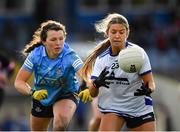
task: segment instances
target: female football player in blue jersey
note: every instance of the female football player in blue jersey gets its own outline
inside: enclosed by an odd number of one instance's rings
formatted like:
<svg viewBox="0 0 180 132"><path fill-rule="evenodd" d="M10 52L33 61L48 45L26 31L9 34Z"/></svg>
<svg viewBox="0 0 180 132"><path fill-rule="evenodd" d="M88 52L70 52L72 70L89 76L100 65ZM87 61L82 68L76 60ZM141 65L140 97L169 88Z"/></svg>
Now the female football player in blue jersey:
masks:
<svg viewBox="0 0 180 132"><path fill-rule="evenodd" d="M24 63L18 73L14 83L15 87L19 92L23 94L32 96L32 100L31 121L31 130L36 131L40 130L43 131L48 130L48 125L53 117L53 130L65 130L70 122L76 109L79 99L77 95L79 88L78 82L75 74L78 73L83 64L82 60L78 56L65 42L66 37L66 33L65 26L60 23L55 21L50 20L46 22L43 22L34 34L32 40L25 48L23 53L28 55ZM27 82L33 72L35 77L34 82L34 86L32 89Z"/></svg>
<svg viewBox="0 0 180 132"><path fill-rule="evenodd" d="M125 123L131 131L155 131L155 120L153 107L152 103L152 99L150 95L155 89L155 84L152 73L149 59L146 53L142 48L137 45L127 41L129 34L129 25L127 19L123 16L114 12L113 14L110 14L95 25L97 32L104 33L107 38L97 46L93 52L87 58L82 69L81 68L81 73L85 80L88 80L91 76L92 84L88 87L90 88L80 92L79 97L82 97L88 99L89 96L96 97L98 94L98 106L101 113L101 121L99 131L120 131ZM118 61L118 55L121 50L125 48L130 48L135 47L140 48L144 56L144 64L140 70L133 73L127 73L122 70L119 66Z"/></svg>

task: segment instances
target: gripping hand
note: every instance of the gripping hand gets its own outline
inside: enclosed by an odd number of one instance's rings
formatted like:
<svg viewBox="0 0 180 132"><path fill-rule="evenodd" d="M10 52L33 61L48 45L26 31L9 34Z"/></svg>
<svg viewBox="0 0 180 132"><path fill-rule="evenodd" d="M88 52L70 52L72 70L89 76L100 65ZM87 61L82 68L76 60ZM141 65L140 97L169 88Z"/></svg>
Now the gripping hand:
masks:
<svg viewBox="0 0 180 132"><path fill-rule="evenodd" d="M41 89L43 90L33 91L32 96L33 98L39 101L47 98L48 97L48 93L47 90Z"/></svg>
<svg viewBox="0 0 180 132"><path fill-rule="evenodd" d="M97 78L93 81L93 85L95 88L99 88L99 87L103 86L107 88L109 88L109 86L107 86L111 83L109 82L105 81L109 78L105 76L110 72L106 70L108 69L106 67L100 74L98 78Z"/></svg>
<svg viewBox="0 0 180 132"><path fill-rule="evenodd" d="M85 103L88 101L92 102L93 100L93 99L90 94L89 89L86 89L82 91L78 94L78 97L82 98L82 102Z"/></svg>
<svg viewBox="0 0 180 132"><path fill-rule="evenodd" d="M144 83L142 83L142 85L139 89L138 88L134 94L134 96L142 96L143 95L150 96L152 92L148 85L148 82L145 86Z"/></svg>

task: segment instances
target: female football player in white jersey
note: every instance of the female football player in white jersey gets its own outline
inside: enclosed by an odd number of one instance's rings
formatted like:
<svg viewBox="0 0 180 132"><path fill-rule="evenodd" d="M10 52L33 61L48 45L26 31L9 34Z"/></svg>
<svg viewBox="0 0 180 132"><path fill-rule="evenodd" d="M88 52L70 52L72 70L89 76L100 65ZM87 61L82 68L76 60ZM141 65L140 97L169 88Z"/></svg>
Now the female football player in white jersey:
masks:
<svg viewBox="0 0 180 132"><path fill-rule="evenodd" d="M50 20L46 22L43 22L39 28L34 33L32 41L28 44L24 50L24 53L28 54L28 55L24 63L18 73L15 82L15 86L18 91L23 94L32 96L31 125L31 131L44 131L48 130L48 125L53 117L53 130L56 131L65 130L70 122L76 109L79 99L76 94L79 92L79 87L77 79L75 74L78 73L83 64L82 60L78 56L68 45L65 41L66 37L66 33L65 26L60 23L55 21ZM33 72L35 76L34 86L32 89L27 82Z"/></svg>
<svg viewBox="0 0 180 132"><path fill-rule="evenodd" d="M127 19L123 16L114 12L113 14L110 14L95 25L97 31L105 34L107 38L97 46L93 52L88 56L82 69L81 68L81 73L85 80L88 80L91 76L92 83L89 88L81 92L78 96L88 99L89 96L96 97L98 94L98 106L101 113L101 121L99 131L116 131L121 130L125 123L129 129L133 131L155 131L155 120L152 99L150 95L155 89L155 84L152 73L149 59L145 51L141 48L144 55L144 63L142 67L139 71L132 73L127 73L122 70L119 66L118 61L118 55L121 50L125 48L140 47L137 45L127 41L129 34L129 25Z"/></svg>

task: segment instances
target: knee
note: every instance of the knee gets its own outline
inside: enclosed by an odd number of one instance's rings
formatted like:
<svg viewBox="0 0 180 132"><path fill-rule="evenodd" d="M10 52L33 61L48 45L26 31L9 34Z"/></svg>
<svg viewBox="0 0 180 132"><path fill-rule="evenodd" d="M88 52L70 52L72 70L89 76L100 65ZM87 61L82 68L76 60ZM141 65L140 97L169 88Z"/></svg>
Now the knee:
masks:
<svg viewBox="0 0 180 132"><path fill-rule="evenodd" d="M68 126L69 122L69 120L67 116L66 115L62 115L58 117L54 117L53 124L53 130L58 131L65 131Z"/></svg>

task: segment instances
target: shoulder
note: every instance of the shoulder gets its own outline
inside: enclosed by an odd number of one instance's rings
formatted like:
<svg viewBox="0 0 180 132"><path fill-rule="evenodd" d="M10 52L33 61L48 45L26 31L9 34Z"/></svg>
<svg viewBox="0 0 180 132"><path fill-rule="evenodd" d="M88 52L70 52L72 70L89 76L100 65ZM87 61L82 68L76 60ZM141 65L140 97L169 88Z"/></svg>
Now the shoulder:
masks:
<svg viewBox="0 0 180 132"><path fill-rule="evenodd" d="M64 50L63 53L64 51L63 56L64 59L63 60L67 62L67 59L69 63L73 63L74 61L79 60L81 61L81 59L77 53L70 47L68 46L70 45L65 44L64 46Z"/></svg>
<svg viewBox="0 0 180 132"><path fill-rule="evenodd" d="M110 47L109 47L97 57L99 58L100 59L101 59L110 54Z"/></svg>
<svg viewBox="0 0 180 132"><path fill-rule="evenodd" d="M76 51L70 47L66 42L64 45L64 56L69 57L75 56L79 57Z"/></svg>
<svg viewBox="0 0 180 132"><path fill-rule="evenodd" d="M35 48L32 52L33 55L38 56L43 54L43 50L45 50L45 48L42 44L41 46Z"/></svg>
<svg viewBox="0 0 180 132"><path fill-rule="evenodd" d="M133 48L131 47L135 48L134 47L138 48L142 51L145 52L145 50L137 44L131 42L127 42L127 43L126 47L129 48Z"/></svg>
<svg viewBox="0 0 180 132"><path fill-rule="evenodd" d="M42 46L37 47L32 51L31 52L28 56L28 59L29 57L32 61L33 59L33 62L38 62L43 56L44 53L45 55L45 48L42 44Z"/></svg>

